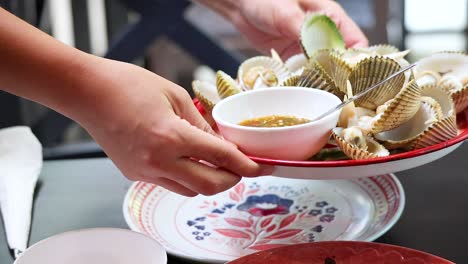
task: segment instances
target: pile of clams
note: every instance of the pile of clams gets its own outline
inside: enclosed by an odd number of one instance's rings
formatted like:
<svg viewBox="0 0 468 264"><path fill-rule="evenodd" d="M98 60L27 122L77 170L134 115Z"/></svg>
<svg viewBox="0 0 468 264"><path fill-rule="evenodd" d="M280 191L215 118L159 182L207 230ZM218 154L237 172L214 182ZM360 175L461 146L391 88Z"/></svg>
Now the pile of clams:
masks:
<svg viewBox="0 0 468 264"><path fill-rule="evenodd" d="M335 144L349 159L366 159L387 156L394 152L407 151L425 147L442 142L457 136L458 132L456 120L456 114L468 107L468 55L460 52L439 52L417 61L417 66L412 70L400 75L342 109L337 127L333 129L330 143ZM216 83L194 80L193 91L207 112L210 112L216 103L234 94L254 89L264 89L275 86L296 86L320 89L330 92L344 100L382 80L409 64L405 57L410 51L400 51L395 47L388 45L375 45L367 48L351 49L319 49L295 55L283 62L273 49L272 56L259 56L248 59L239 66L236 79L221 71L216 72Z"/></svg>
<svg viewBox="0 0 468 264"><path fill-rule="evenodd" d="M333 129L331 142L337 145L348 158L355 159L365 159L390 155L391 150L411 150L425 147L442 142L457 136L456 114L468 107L468 55L457 52L440 52L419 60L415 69L397 77L345 107L342 111L337 127ZM216 72L216 83L194 80L193 85L194 93L208 112L221 100L234 94L253 89L262 89L275 86L297 86L321 89L334 94L343 100L371 86L409 64L405 57L409 51L401 51L389 45L377 45L366 48L343 50L322 49L316 51L309 57L303 54L294 55L284 62L273 50L271 57L259 56L248 59L240 65L236 79L221 71Z"/></svg>

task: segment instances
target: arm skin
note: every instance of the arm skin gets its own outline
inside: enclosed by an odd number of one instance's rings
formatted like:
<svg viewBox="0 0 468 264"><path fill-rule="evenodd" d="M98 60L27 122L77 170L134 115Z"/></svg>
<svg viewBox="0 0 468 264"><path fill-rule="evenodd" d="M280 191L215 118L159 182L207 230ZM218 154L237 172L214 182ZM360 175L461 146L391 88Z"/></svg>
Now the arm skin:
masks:
<svg viewBox="0 0 468 264"><path fill-rule="evenodd" d="M134 65L101 58L85 53L61 43L0 8L0 89L45 105L75 120L85 128L128 179L155 183L182 195L193 196L199 193L210 195L226 190L236 184L241 179L239 175L256 176L269 173L272 168L260 166L241 153L235 146L217 137L196 109L188 93L182 88L144 69ZM196 160L204 160L220 168L205 165Z"/></svg>
<svg viewBox="0 0 468 264"><path fill-rule="evenodd" d="M337 25L343 37L347 47L361 47L369 45L367 39L359 28L346 13L341 6L334 1L330 0L197 0L202 4L212 9L222 15L229 21L260 51L264 53L268 53L272 47L285 59L293 55L301 52L299 44L299 35L301 25L307 12L321 12L331 17Z"/></svg>

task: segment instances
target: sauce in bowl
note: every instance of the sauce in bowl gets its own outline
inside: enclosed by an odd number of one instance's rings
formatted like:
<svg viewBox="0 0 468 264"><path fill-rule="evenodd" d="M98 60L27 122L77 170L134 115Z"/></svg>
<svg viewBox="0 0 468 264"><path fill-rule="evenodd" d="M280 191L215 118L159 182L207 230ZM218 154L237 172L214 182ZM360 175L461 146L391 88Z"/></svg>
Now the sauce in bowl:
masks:
<svg viewBox="0 0 468 264"><path fill-rule="evenodd" d="M310 122L308 119L294 116L290 115L268 115L270 116L266 116L249 119L243 121L239 123L239 125L253 127L282 127L298 125L303 124Z"/></svg>

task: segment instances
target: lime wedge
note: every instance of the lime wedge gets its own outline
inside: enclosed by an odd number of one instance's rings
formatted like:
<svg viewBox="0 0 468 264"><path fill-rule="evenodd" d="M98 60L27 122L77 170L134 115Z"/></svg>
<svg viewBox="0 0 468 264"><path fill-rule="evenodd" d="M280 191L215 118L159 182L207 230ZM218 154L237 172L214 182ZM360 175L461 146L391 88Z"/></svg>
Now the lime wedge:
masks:
<svg viewBox="0 0 468 264"><path fill-rule="evenodd" d="M301 28L301 45L303 49L306 56L309 57L317 50L322 49L345 49L345 44L343 40L342 36L338 29L336 25L331 18L323 14L317 13L311 13L307 15Z"/></svg>

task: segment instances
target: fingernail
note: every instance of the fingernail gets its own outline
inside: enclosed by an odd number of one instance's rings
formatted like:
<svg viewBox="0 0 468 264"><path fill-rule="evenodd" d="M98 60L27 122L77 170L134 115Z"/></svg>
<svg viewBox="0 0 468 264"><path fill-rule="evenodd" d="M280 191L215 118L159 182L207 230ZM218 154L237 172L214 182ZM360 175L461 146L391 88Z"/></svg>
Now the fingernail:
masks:
<svg viewBox="0 0 468 264"><path fill-rule="evenodd" d="M263 176L271 175L274 171L275 170L275 166L270 165L260 164L260 175Z"/></svg>

